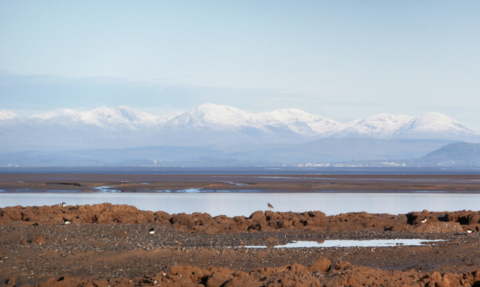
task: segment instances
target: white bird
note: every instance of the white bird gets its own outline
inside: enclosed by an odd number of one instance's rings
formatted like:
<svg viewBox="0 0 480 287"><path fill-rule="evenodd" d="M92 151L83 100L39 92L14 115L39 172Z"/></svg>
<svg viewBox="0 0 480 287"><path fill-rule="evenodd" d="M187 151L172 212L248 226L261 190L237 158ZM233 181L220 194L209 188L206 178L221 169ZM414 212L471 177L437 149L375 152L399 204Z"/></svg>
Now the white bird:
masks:
<svg viewBox="0 0 480 287"><path fill-rule="evenodd" d="M157 160L156 159L153 161L155 165L157 164Z"/></svg>
<svg viewBox="0 0 480 287"><path fill-rule="evenodd" d="M66 226L66 224L71 224L72 222L72 221L67 219L63 217L62 220Z"/></svg>
<svg viewBox="0 0 480 287"><path fill-rule="evenodd" d="M426 223L427 221L426 217L425 219L422 220L421 223Z"/></svg>
<svg viewBox="0 0 480 287"><path fill-rule="evenodd" d="M155 228L151 228L148 232L150 234L154 234L155 232Z"/></svg>
<svg viewBox="0 0 480 287"><path fill-rule="evenodd" d="M63 207L66 206L66 202L62 202L59 204Z"/></svg>
<svg viewBox="0 0 480 287"><path fill-rule="evenodd" d="M469 234L473 234L476 232L472 231L474 230L468 229L465 231Z"/></svg>

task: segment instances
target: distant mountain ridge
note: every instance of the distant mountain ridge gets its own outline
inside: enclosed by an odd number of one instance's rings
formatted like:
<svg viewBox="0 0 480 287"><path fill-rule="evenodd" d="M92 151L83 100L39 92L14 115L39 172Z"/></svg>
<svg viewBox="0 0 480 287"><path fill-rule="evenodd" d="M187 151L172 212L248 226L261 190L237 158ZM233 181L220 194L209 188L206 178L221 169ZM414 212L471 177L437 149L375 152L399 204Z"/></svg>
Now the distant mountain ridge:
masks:
<svg viewBox="0 0 480 287"><path fill-rule="evenodd" d="M112 148L122 148L158 145L187 146L247 144L260 144L281 143L288 144L308 142L328 137L339 138L408 139L435 139L480 142L480 130L472 129L445 115L433 112L415 116L381 114L346 124L297 109L284 109L256 114L229 106L205 104L185 112L179 112L161 116L154 115L127 107L111 108L100 108L89 111L79 112L67 109L28 117L19 117L11 111L0 111L0 146L6 151L14 151L30 149L39 149Z"/></svg>
<svg viewBox="0 0 480 287"><path fill-rule="evenodd" d="M95 149L46 152L36 151L25 151L5 153L0 153L0 167L11 166L149 166L280 166L294 166L310 164L322 166L329 163L346 162L350 165L355 165L360 161L377 160L398 160L421 157L452 142L443 140L422 140L400 139L388 140L361 138L324 138L312 142L297 144L239 145L221 147L217 146L206 147L170 146L153 146L137 148L115 149Z"/></svg>
<svg viewBox="0 0 480 287"><path fill-rule="evenodd" d="M460 142L458 143L452 143L444 146L436 150L431 152L417 160L423 164L436 165L461 166L480 166L480 144L472 143Z"/></svg>

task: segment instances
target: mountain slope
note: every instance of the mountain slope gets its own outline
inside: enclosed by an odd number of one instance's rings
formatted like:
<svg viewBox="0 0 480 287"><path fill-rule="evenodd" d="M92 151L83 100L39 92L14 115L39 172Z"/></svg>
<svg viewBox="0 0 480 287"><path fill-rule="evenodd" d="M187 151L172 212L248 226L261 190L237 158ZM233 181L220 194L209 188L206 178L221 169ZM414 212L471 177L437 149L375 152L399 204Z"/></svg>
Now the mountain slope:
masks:
<svg viewBox="0 0 480 287"><path fill-rule="evenodd" d="M472 165L470 164L480 165L480 144L472 143L461 142L459 143L452 143L432 152L421 158L418 160L424 163L428 163L434 165Z"/></svg>
<svg viewBox="0 0 480 287"><path fill-rule="evenodd" d="M243 127L256 127L255 122L251 120L253 114L233 107L210 104L205 104L183 113L173 118L165 123L165 126L175 128L184 127L207 128L211 128L220 130Z"/></svg>
<svg viewBox="0 0 480 287"><path fill-rule="evenodd" d="M413 118L403 127L399 129L397 137L404 138L464 138L462 139L479 136L478 130L471 129L450 117L436 112L429 112Z"/></svg>
<svg viewBox="0 0 480 287"><path fill-rule="evenodd" d="M50 113L33 115L29 117L29 119L36 120L43 120L45 124L78 125L93 125L108 130L117 130L126 129L137 130L135 129L150 127L157 124L162 124L179 115L179 113L175 113L163 116L156 116L140 111L124 106L125 107L113 108L100 108L89 111L81 112L76 112L72 110L66 109Z"/></svg>
<svg viewBox="0 0 480 287"><path fill-rule="evenodd" d="M317 115L310 114L298 109L282 109L275 111L257 114L254 118L258 125L268 128L274 128L287 129L299 134L310 136L316 136L327 137L343 129L344 125L333 120Z"/></svg>
<svg viewBox="0 0 480 287"><path fill-rule="evenodd" d="M399 131L405 128L414 117L402 115L392 115L383 113L378 115L372 116L357 122L352 126L346 128L334 136L337 137L369 137L383 139L393 138L398 135Z"/></svg>

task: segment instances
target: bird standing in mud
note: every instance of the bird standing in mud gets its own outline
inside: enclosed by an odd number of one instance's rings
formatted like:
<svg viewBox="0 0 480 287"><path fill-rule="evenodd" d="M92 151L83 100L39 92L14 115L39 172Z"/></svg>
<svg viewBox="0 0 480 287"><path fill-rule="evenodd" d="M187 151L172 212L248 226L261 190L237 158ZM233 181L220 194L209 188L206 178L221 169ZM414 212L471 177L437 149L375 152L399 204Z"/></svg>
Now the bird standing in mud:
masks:
<svg viewBox="0 0 480 287"><path fill-rule="evenodd" d="M269 202L268 205L268 206L270 209L274 209L273 204L272 206Z"/></svg>
<svg viewBox="0 0 480 287"><path fill-rule="evenodd" d="M148 234L154 234L155 232L155 228L151 228L148 232Z"/></svg>

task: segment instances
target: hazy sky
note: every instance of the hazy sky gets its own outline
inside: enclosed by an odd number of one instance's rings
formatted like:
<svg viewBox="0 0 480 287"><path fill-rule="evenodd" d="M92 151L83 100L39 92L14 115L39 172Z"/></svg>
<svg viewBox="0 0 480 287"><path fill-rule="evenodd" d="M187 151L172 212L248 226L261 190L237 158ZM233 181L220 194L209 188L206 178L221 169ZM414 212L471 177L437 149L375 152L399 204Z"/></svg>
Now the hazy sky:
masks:
<svg viewBox="0 0 480 287"><path fill-rule="evenodd" d="M480 19L480 1L282 1L278 0L198 1L0 1L0 109L12 110L22 115L64 108L79 110L126 105L157 114L189 109L206 102L229 105L254 112L294 107L341 121L364 117L383 112L416 115L429 111L437 111L449 115L474 128L480 128Z"/></svg>

